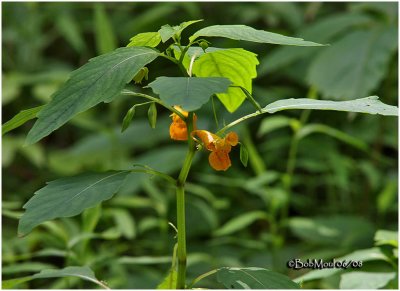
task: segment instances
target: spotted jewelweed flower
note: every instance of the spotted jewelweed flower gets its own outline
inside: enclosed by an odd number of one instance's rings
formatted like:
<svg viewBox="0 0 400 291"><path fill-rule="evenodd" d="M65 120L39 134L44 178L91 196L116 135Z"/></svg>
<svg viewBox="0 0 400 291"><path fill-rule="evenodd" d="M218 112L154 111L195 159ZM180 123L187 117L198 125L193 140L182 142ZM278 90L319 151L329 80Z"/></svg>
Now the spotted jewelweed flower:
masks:
<svg viewBox="0 0 400 291"><path fill-rule="evenodd" d="M175 113L173 113L170 115L172 119L172 123L170 126L170 135L171 139L176 140L184 141L188 139L187 127L186 122L179 117L180 116ZM183 110L180 106L174 106L175 109L180 112L183 116L188 117L189 113L188 112ZM196 127L197 117L194 113L193 116L193 128L195 131Z"/></svg>
<svg viewBox="0 0 400 291"><path fill-rule="evenodd" d="M229 156L232 146L236 146L238 143L238 136L235 132L231 132L227 134L224 138L218 136L208 131L204 130L196 130L192 132L192 137L196 136L200 138L204 145L207 150L211 151L209 156L209 160L210 166L214 169L218 171L226 171L231 165L231 161Z"/></svg>

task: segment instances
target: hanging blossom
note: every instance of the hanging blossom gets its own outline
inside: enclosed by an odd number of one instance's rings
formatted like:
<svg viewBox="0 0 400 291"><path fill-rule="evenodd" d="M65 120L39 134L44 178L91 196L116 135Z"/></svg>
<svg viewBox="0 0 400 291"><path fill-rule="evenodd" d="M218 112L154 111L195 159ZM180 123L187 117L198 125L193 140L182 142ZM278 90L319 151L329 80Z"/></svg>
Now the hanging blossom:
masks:
<svg viewBox="0 0 400 291"><path fill-rule="evenodd" d="M172 113L170 116L172 117L172 123L170 126L170 135L171 139L176 140L184 141L188 139L188 135L186 122L179 117L176 113ZM189 114L188 112L183 110L180 106L174 106L174 108L187 118ZM194 113L193 118L193 129L196 130L196 127L197 117Z"/></svg>
<svg viewBox="0 0 400 291"><path fill-rule="evenodd" d="M236 146L238 143L238 136L235 132L231 132L227 134L224 138L218 136L208 131L204 130L196 130L192 132L192 136L198 136L201 140L207 150L211 151L209 156L209 160L210 166L214 169L218 171L226 171L231 165L231 161L229 155L231 151L232 146Z"/></svg>
<svg viewBox="0 0 400 291"><path fill-rule="evenodd" d="M231 165L231 161L229 156L232 146L236 146L238 143L238 135L234 132L228 133L224 138L205 130L197 130L196 127L197 117L194 113L193 118L193 131L191 132L191 136L198 141L195 137L196 135L201 141L207 150L211 151L209 158L210 167L218 171L226 171ZM184 141L188 139L188 135L186 122L181 119L179 115L172 113L171 115L172 121L170 128L170 137L174 140ZM187 118L189 113L185 111L179 106L174 106L174 108Z"/></svg>

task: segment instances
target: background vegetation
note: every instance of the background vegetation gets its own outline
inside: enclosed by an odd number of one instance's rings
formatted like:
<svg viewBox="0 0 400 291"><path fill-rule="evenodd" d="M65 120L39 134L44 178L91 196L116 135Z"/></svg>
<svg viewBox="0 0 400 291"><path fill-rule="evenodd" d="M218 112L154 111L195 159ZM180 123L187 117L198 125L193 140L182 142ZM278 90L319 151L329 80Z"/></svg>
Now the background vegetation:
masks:
<svg viewBox="0 0 400 291"><path fill-rule="evenodd" d="M250 161L247 169L240 165L238 148L232 151L233 167L226 172L216 172L209 168L206 153L198 155L189 177L187 207L189 279L220 266L256 266L271 269L296 279L309 270L291 270L285 265L290 258L338 258L356 251L355 259L364 260L361 277L354 279L351 270L314 274L314 279L303 277L303 286L309 288L354 288L374 277L375 287L397 288L397 235L377 230L398 231L397 176L398 138L397 118L332 112L289 111L272 117L264 115L237 128L241 139L249 149ZM398 105L397 3L150 3L2 3L3 31L2 48L3 70L2 106L3 124L21 110L46 103L52 94L68 77L69 73L95 56L126 45L136 33L157 30L166 23L174 24L193 19L204 19L202 25L225 24L241 24L332 45L324 48L299 48L241 43L231 40L211 39L213 47L243 47L258 54L260 62L253 94L262 106L282 98L354 99L377 94L385 104ZM136 100L123 95L110 104L103 104L77 117L38 144L22 147L31 122L3 136L2 145L3 280L31 274L46 268L60 268L70 265L89 265L112 288L155 288L169 270L175 232L167 223L175 222L175 193L161 181L137 174L113 199L76 217L44 223L24 238L17 238L17 226L23 204L48 181L86 171L100 171L123 168L136 163L143 163L173 175L179 170L184 153L184 146L171 141L168 134L169 118L167 112L160 111L156 130L148 125L146 108L139 109L131 127L121 135L121 122L126 112ZM17 286L24 288L95 288L91 283L65 279L37 280ZM149 66L149 81L160 75L179 75L178 70L165 60ZM255 109L247 104L231 115L217 102L221 122L227 122ZM215 128L210 106L205 106L198 114L202 128ZM222 287L211 277L199 284L204 287ZM193 25L183 32L186 36L203 26ZM372 252L379 252L380 257L373 259Z"/></svg>

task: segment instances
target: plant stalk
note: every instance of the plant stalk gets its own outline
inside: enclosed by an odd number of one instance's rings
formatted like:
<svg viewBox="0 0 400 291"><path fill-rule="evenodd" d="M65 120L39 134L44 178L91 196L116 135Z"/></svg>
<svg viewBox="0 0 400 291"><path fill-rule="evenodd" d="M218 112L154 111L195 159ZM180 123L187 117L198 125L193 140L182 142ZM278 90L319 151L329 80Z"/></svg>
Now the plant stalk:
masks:
<svg viewBox="0 0 400 291"><path fill-rule="evenodd" d="M185 289L186 285L185 283L186 279L186 265L187 261L186 248L186 237L185 214L185 191L184 187L192 162L193 158L195 154L195 146L190 134L193 129L193 114L191 111L186 121L188 134L188 151L177 181L176 193L177 199L177 217L178 239L178 248L177 253L178 261L177 284L176 289Z"/></svg>

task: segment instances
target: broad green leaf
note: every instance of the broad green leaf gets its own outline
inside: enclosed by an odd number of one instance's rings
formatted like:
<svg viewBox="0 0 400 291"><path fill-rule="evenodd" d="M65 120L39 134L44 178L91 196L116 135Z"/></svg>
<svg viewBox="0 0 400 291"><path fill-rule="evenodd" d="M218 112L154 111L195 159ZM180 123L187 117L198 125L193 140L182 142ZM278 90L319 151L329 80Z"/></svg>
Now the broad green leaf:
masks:
<svg viewBox="0 0 400 291"><path fill-rule="evenodd" d="M374 238L376 246L377 245L391 245L396 248L398 247L398 232L396 231L382 230L378 230L376 233Z"/></svg>
<svg viewBox="0 0 400 291"><path fill-rule="evenodd" d="M37 191L33 197L22 207L26 210L19 223L18 230L19 235L25 235L30 232L33 228L43 222L57 218L74 216L82 212L84 209L92 207L103 201L111 198L120 188L130 171L112 171L114 172L84 174L72 177L64 178L50 182L43 188Z"/></svg>
<svg viewBox="0 0 400 291"><path fill-rule="evenodd" d="M143 33L140 33L136 35L130 39L130 43L126 47L141 46L156 47L161 41L161 37L159 32L147 32Z"/></svg>
<svg viewBox="0 0 400 291"><path fill-rule="evenodd" d="M237 40L241 40L262 43L267 43L284 45L307 46L323 46L320 44L308 41L304 41L303 39L299 38L288 37L283 35L262 30L257 30L251 27L243 25L214 25L202 29L198 31L191 37L190 36L190 41L193 41L199 37L223 37Z"/></svg>
<svg viewBox="0 0 400 291"><path fill-rule="evenodd" d="M229 221L220 228L215 231L214 234L216 236L222 236L231 234L236 232L248 226L253 223L257 220L264 219L264 220L268 218L268 217L265 212L259 211L253 211L241 215L236 217Z"/></svg>
<svg viewBox="0 0 400 291"><path fill-rule="evenodd" d="M330 47L323 51L315 60L310 68L308 76L309 83L314 86L326 97L332 97L338 99L351 99L357 96L365 96L375 90L385 75L389 62L398 45L397 29L390 27L380 27L379 29L354 31L348 34L342 39L336 42Z"/></svg>
<svg viewBox="0 0 400 291"><path fill-rule="evenodd" d="M177 272L174 270L170 270L169 274L165 278L162 283L160 283L157 287L157 289L176 289L177 279Z"/></svg>
<svg viewBox="0 0 400 291"><path fill-rule="evenodd" d="M95 36L97 52L100 54L104 54L112 51L117 48L117 41L112 25L105 9L104 4L99 3L94 6L95 16Z"/></svg>
<svg viewBox="0 0 400 291"><path fill-rule="evenodd" d="M22 125L28 121L32 119L36 118L37 113L41 111L45 105L41 105L43 106L40 106L24 110L23 110L13 117L13 118L2 125L2 135Z"/></svg>
<svg viewBox="0 0 400 291"><path fill-rule="evenodd" d="M144 66L152 61L158 56L158 52L150 48L138 47L131 47L129 48L120 48L110 53L91 59L88 63L72 73L70 79L53 95L53 99L37 114L38 119L29 133L27 137L26 143L31 144L38 141L60 127L77 114L86 110L96 105L101 102L110 102L139 71Z"/></svg>
<svg viewBox="0 0 400 291"><path fill-rule="evenodd" d="M209 100L210 96L217 93L226 92L231 83L229 79L217 77L206 77L202 78L198 77L158 77L157 79L148 85L157 94L159 94L161 100L163 100L169 106L180 105L185 111L193 111L198 109Z"/></svg>
<svg viewBox="0 0 400 291"><path fill-rule="evenodd" d="M258 131L258 136L262 136L277 129L290 126L291 122L291 119L285 116L271 116L273 117L268 117L262 120L261 124Z"/></svg>
<svg viewBox="0 0 400 291"><path fill-rule="evenodd" d="M361 261L364 263L370 261L383 260L387 260L386 256L382 252L379 248L375 247L376 248L364 249L355 251L349 254L339 258L336 258L336 261L345 261L343 260L350 261L350 260L357 261ZM320 279L326 278L333 275L343 271L342 269L336 269L329 269L313 270L293 280L296 282L303 282Z"/></svg>
<svg viewBox="0 0 400 291"><path fill-rule="evenodd" d="M193 66L193 73L199 77L222 77L229 78L234 85L244 87L251 95L252 89L252 79L256 77L257 75L256 67L259 63L255 54L240 48L236 49L218 50L213 52L202 54ZM226 93L216 94L228 111L233 112L239 107L246 98L246 96L240 88L230 87Z"/></svg>
<svg viewBox="0 0 400 291"><path fill-rule="evenodd" d="M191 58L194 57L196 61L199 57L203 54L221 50L226 50L222 48L209 47L204 51L201 47L193 46L191 46L187 51L184 57L183 61L183 65L188 71L190 64ZM179 47L175 45L173 46L172 46L174 54L176 59L179 59L181 55L181 51ZM181 48L185 50L185 47Z"/></svg>
<svg viewBox="0 0 400 291"><path fill-rule="evenodd" d="M372 96L353 100L349 101L334 101L318 100L306 98L293 99L295 98L279 100L270 104L263 108L263 112L268 113L274 113L282 110L297 109L305 109L328 110L342 111L375 114L385 115L390 116L398 116L398 108L395 106L388 105L381 102L377 96Z"/></svg>
<svg viewBox="0 0 400 291"><path fill-rule="evenodd" d="M267 269L254 267L244 268L237 268L228 267L224 268L218 269L217 274L217 281L223 284L226 288L231 289L298 289L301 287L296 283L294 282L288 277L279 273L274 272Z"/></svg>
<svg viewBox="0 0 400 291"><path fill-rule="evenodd" d="M376 272L360 272L352 272L346 273L341 275L341 279L339 287L341 289L379 289L384 287L392 280L397 276L395 272L388 273L380 272L382 273Z"/></svg>
<svg viewBox="0 0 400 291"><path fill-rule="evenodd" d="M96 278L94 273L90 268L86 266L82 267L75 266L71 266L63 269L53 269L55 270L50 269L44 270L39 273L32 276L33 279L47 278L62 277L78 277L84 280L86 280L94 283L100 286L105 289L109 289L107 286Z"/></svg>

